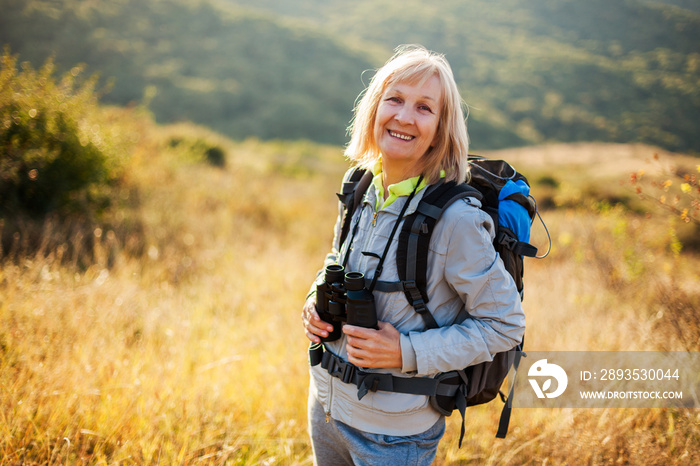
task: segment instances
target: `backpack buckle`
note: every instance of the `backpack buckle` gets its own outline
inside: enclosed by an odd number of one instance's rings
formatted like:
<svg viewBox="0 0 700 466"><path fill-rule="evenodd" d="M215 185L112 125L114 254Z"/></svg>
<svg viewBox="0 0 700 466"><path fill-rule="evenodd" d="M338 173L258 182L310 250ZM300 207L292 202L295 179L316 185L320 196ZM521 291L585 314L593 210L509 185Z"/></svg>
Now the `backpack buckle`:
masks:
<svg viewBox="0 0 700 466"><path fill-rule="evenodd" d="M345 383L353 383L356 367L349 363L344 363L344 367L342 368L341 377L338 377Z"/></svg>
<svg viewBox="0 0 700 466"><path fill-rule="evenodd" d="M424 301L415 281L413 280L407 280L402 282L405 293L410 296L409 301L414 308L417 312L422 313L427 311L427 307Z"/></svg>
<svg viewBox="0 0 700 466"><path fill-rule="evenodd" d="M330 352L326 351L323 356L322 366L330 375L339 379L346 383L354 383L354 379L356 370L356 366L348 362L344 362L338 357L334 355Z"/></svg>
<svg viewBox="0 0 700 466"><path fill-rule="evenodd" d="M334 363L332 367L328 371L330 375L337 378L341 380L345 383L352 383L354 378L355 372L355 366L349 363L343 362L338 359L334 359Z"/></svg>
<svg viewBox="0 0 700 466"><path fill-rule="evenodd" d="M415 280L403 280L402 283L405 292L411 296L410 301L415 302L421 299L421 296Z"/></svg>
<svg viewBox="0 0 700 466"><path fill-rule="evenodd" d="M428 309L423 299L418 299L412 303L413 308L414 307L415 311L419 313L419 314L423 314L424 312L428 312Z"/></svg>
<svg viewBox="0 0 700 466"><path fill-rule="evenodd" d="M418 314L422 317L428 329L429 328L437 328L439 327L427 306L426 302L416 284L415 280L404 280L402 283L407 300Z"/></svg>
<svg viewBox="0 0 700 466"><path fill-rule="evenodd" d="M498 237L498 243L503 246L510 250L514 250L518 243L519 243L518 239L510 235L503 231L500 231Z"/></svg>

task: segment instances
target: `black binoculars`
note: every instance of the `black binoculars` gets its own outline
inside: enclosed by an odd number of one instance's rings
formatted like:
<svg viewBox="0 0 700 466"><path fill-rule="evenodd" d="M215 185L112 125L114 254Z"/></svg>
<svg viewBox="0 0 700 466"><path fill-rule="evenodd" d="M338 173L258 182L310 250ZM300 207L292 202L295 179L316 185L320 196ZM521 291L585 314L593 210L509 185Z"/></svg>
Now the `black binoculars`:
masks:
<svg viewBox="0 0 700 466"><path fill-rule="evenodd" d="M357 272L350 272L346 273L341 265L333 264L326 267L324 281L317 284L317 301L316 308L319 315L322 320L333 325L334 329L322 341L326 342L335 341L341 337L341 323L346 322L351 325L378 329L376 311L373 294L366 288L364 274Z"/></svg>

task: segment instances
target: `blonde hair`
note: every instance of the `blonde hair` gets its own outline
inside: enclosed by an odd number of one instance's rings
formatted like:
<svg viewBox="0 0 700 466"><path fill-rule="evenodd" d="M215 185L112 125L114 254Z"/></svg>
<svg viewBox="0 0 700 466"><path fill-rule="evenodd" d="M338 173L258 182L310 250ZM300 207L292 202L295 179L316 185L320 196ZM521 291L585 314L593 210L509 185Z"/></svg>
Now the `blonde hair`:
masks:
<svg viewBox="0 0 700 466"><path fill-rule="evenodd" d="M437 143L428 150L418 161L420 171L430 184L439 181L441 169L445 171L445 181L464 182L468 176L468 137L465 119L462 108L464 104L459 93L451 68L444 55L429 51L421 46L400 46L386 64L377 71L366 90L360 95L349 130L351 138L344 154L355 164L370 170L381 156L374 134L374 127L379 103L386 89L394 83L405 83L421 85L433 76L437 76L442 86L442 99L437 134Z"/></svg>

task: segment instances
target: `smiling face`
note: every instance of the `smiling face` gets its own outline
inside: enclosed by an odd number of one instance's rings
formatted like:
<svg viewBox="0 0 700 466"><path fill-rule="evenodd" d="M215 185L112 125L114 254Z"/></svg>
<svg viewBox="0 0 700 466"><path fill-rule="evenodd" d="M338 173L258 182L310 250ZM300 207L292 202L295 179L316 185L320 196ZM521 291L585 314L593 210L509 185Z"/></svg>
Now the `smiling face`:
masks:
<svg viewBox="0 0 700 466"><path fill-rule="evenodd" d="M419 175L412 170L418 160L434 145L441 113L442 89L438 76L432 76L422 84L411 84L404 82L393 83L386 88L378 105L374 128L374 138L381 153L384 170L390 170L401 176L414 176Z"/></svg>

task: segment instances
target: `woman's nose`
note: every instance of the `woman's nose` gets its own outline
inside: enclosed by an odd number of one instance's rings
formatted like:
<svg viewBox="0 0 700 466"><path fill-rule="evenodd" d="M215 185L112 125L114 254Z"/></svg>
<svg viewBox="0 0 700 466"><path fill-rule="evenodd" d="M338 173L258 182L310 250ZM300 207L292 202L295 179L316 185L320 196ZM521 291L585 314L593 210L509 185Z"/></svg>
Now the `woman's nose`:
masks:
<svg viewBox="0 0 700 466"><path fill-rule="evenodd" d="M405 105L396 111L395 117L396 121L402 124L410 124L413 119L413 115L409 108L408 109Z"/></svg>

